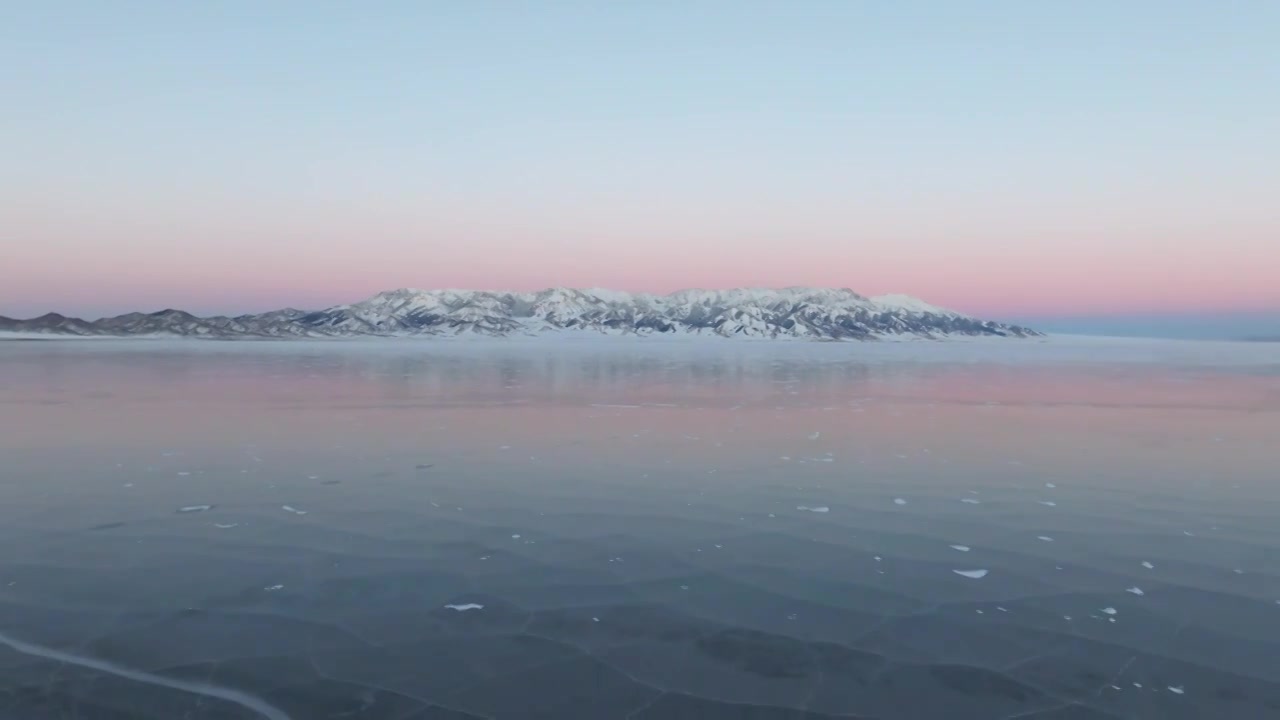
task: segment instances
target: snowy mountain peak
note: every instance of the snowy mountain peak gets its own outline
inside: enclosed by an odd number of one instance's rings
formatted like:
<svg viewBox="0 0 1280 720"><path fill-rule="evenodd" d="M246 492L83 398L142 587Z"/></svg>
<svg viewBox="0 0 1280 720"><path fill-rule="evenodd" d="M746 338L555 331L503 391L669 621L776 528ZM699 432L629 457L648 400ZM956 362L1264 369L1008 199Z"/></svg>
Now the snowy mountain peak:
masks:
<svg viewBox="0 0 1280 720"><path fill-rule="evenodd" d="M871 340L896 336L943 338L950 336L1025 337L1039 335L1034 330L971 318L906 295L885 295L869 298L846 288L782 288L688 289L662 296L594 288L583 289L556 287L534 292L399 289L382 292L363 301L311 312L286 309L255 315L201 318L175 309L148 314L134 313L92 322L51 314L25 322L0 317L0 331L79 335L171 335L217 337L271 337L492 335L497 336L576 332L616 335L702 335L724 337L791 338L818 340Z"/></svg>

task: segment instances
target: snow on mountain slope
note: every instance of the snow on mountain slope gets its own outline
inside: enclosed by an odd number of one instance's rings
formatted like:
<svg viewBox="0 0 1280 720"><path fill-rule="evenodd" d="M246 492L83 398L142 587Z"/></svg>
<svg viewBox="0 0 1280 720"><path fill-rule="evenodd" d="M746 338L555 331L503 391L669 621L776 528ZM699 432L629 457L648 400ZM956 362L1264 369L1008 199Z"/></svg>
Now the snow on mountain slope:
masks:
<svg viewBox="0 0 1280 720"><path fill-rule="evenodd" d="M363 301L310 312L288 309L254 315L200 318L174 309L148 314L136 313L90 322L52 314L24 322L0 317L0 331L72 335L168 335L229 338L430 335L528 335L572 331L605 334L683 334L727 337L800 338L819 340L866 340L902 336L937 338L952 336L1026 337L1040 334L1028 329L972 318L902 294L867 298L848 289L790 287L778 289L748 288L721 290L689 289L663 296L596 289L551 288L533 293L456 290L401 289L384 292Z"/></svg>

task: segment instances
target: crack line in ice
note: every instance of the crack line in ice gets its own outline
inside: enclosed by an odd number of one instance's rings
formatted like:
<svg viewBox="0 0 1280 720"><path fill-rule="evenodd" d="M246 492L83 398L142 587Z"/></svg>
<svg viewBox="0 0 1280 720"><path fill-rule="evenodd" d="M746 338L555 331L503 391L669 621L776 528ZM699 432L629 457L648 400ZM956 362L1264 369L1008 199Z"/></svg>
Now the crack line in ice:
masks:
<svg viewBox="0 0 1280 720"><path fill-rule="evenodd" d="M205 683L176 679L132 669L101 660L77 655L19 640L0 632L0 643L19 653L43 658L94 670L130 680L226 701L240 706L271 720L292 720L287 713L252 695L233 689L220 687Z"/></svg>

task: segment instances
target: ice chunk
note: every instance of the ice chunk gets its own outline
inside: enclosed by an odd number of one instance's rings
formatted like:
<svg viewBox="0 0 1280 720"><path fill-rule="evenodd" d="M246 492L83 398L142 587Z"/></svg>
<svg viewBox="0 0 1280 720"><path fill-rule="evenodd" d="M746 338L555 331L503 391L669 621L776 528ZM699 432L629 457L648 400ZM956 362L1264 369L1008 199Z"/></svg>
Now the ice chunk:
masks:
<svg viewBox="0 0 1280 720"><path fill-rule="evenodd" d="M1144 561L1141 563L1144 568L1149 569L1154 569L1154 565L1148 561Z"/></svg>
<svg viewBox="0 0 1280 720"><path fill-rule="evenodd" d="M1038 501L1040 505L1041 504L1047 506L1052 507L1056 506L1056 502L1052 501Z"/></svg>
<svg viewBox="0 0 1280 720"><path fill-rule="evenodd" d="M808 436L810 440L816 441L821 438L821 433L816 431L812 433Z"/></svg>
<svg viewBox="0 0 1280 720"><path fill-rule="evenodd" d="M1117 610L1113 607L1107 607L1100 610L1105 614L1113 616L1117 614Z"/></svg>
<svg viewBox="0 0 1280 720"><path fill-rule="evenodd" d="M475 603L468 603L464 604L448 604L444 606L447 609L451 609L460 612L464 612L472 610L479 610L483 609L484 605Z"/></svg>
<svg viewBox="0 0 1280 720"><path fill-rule="evenodd" d="M1138 596L1142 596L1145 594L1143 590L1135 586L1127 589L1126 591L1130 593Z"/></svg>
<svg viewBox="0 0 1280 720"><path fill-rule="evenodd" d="M960 501L963 503L976 505L981 503L981 501L973 498L962 498Z"/></svg>
<svg viewBox="0 0 1280 720"><path fill-rule="evenodd" d="M829 512L830 508L826 506L816 506L812 507L806 506L797 506L797 510L803 511L807 511L817 513L825 513Z"/></svg>
<svg viewBox="0 0 1280 720"><path fill-rule="evenodd" d="M264 588L265 591L277 591L283 589L284 585L280 584L269 586Z"/></svg>
<svg viewBox="0 0 1280 720"><path fill-rule="evenodd" d="M513 539L520 539L522 535L518 534L512 534L511 537Z"/></svg>
<svg viewBox="0 0 1280 720"><path fill-rule="evenodd" d="M990 572L986 569L962 570L956 569L952 572L962 576L973 579L980 579L986 576Z"/></svg>
<svg viewBox="0 0 1280 720"><path fill-rule="evenodd" d="M289 505L285 505L281 507L284 511L299 515L306 515L307 511L297 509Z"/></svg>
<svg viewBox="0 0 1280 720"><path fill-rule="evenodd" d="M907 503L906 499L900 498L895 498L892 502L896 505L906 505Z"/></svg>
<svg viewBox="0 0 1280 720"><path fill-rule="evenodd" d="M238 526L238 523L213 523L214 526L221 529L229 529Z"/></svg>
<svg viewBox="0 0 1280 720"><path fill-rule="evenodd" d="M179 476L189 476L192 474L188 471L181 471L176 474Z"/></svg>
<svg viewBox="0 0 1280 720"><path fill-rule="evenodd" d="M182 513L190 513L207 511L213 508L213 505L209 505L198 505L186 506L179 508L177 512Z"/></svg>
<svg viewBox="0 0 1280 720"><path fill-rule="evenodd" d="M1049 536L1045 536L1037 536L1037 539L1044 542L1054 542L1053 538Z"/></svg>
<svg viewBox="0 0 1280 720"><path fill-rule="evenodd" d="M1180 695L1184 694L1185 690L1182 686L1168 686L1168 690L1176 694Z"/></svg>
<svg viewBox="0 0 1280 720"><path fill-rule="evenodd" d="M1056 488L1056 484L1050 482L1046 482L1048 483L1045 483L1045 487L1051 489Z"/></svg>
<svg viewBox="0 0 1280 720"><path fill-rule="evenodd" d="M953 549L962 552L968 552L972 549L968 546L962 545L949 545Z"/></svg>

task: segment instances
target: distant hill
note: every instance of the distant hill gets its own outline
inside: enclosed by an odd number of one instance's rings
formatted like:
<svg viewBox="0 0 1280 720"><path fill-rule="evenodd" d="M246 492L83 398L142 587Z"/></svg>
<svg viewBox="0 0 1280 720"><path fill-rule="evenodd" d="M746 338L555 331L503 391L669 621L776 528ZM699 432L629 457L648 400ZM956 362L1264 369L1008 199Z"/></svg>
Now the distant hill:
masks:
<svg viewBox="0 0 1280 720"><path fill-rule="evenodd" d="M534 335L549 333L589 333L611 335L701 335L725 337L792 338L819 340L869 340L898 336L941 338L964 336L1035 337L1041 334L1028 328L971 317L901 295L866 297L847 289L784 288L779 289L689 290L666 295L635 294L608 290L555 288L533 293L438 290L399 290L382 293L363 302L311 312L290 309L237 317L200 317L173 309L148 314L134 313L89 322L53 313L25 321L0 317L0 332L63 336L179 336L216 338L361 336Z"/></svg>

